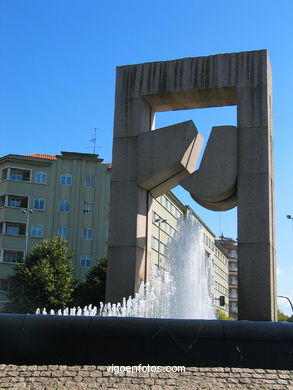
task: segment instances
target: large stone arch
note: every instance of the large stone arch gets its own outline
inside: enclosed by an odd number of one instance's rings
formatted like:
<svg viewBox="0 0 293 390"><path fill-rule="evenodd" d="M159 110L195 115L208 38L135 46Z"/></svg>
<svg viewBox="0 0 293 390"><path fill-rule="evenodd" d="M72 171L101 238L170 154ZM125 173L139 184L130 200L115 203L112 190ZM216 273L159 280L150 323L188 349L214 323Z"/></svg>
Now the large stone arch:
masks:
<svg viewBox="0 0 293 390"><path fill-rule="evenodd" d="M238 204L238 252L239 272L238 293L239 319L271 321L276 319L274 197L271 72L267 50L225 54L117 67L112 173L108 271L106 297L108 301L119 301L122 297L132 295L147 276L150 252L149 241L151 198L180 183L194 194L194 199L207 208L221 211ZM202 169L202 173L190 175L193 171L201 143L201 138L192 122L185 122L152 133L154 112L220 106L237 105L237 129L226 128L219 130L224 131L235 152L229 163L229 177L220 192L206 194L202 189L209 174L216 167L211 164ZM210 149L220 147L219 137L215 136L215 140ZM177 149L171 146L176 138Z"/></svg>

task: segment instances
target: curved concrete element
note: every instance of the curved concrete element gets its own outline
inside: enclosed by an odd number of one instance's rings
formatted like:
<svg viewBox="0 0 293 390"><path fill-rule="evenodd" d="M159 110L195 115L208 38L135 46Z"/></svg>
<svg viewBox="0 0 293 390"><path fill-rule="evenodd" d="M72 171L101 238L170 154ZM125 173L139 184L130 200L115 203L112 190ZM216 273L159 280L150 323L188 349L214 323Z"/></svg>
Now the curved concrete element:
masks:
<svg viewBox="0 0 293 390"><path fill-rule="evenodd" d="M202 206L210 210L215 211L226 211L231 209L237 206L237 193L235 192L232 196L222 201L214 202L208 202L192 196L195 201Z"/></svg>
<svg viewBox="0 0 293 390"><path fill-rule="evenodd" d="M293 323L252 322L248 321L189 320L154 319L107 317L100 317L21 315L9 315L1 314L0 319L0 364L33 365L47 365L52 364L59 365L156 365L167 366L178 365L200 367L234 367L280 369L293 369Z"/></svg>
<svg viewBox="0 0 293 390"><path fill-rule="evenodd" d="M213 127L203 156L199 169L189 176L181 181L181 185L190 193L193 199L206 208L217 211L223 211L231 209L237 205L237 128L233 126L218 126Z"/></svg>
<svg viewBox="0 0 293 390"><path fill-rule="evenodd" d="M154 198L158 197L179 184L180 180L194 172L199 156L203 142L203 138L196 128L191 120L159 129L150 132L139 134L138 139L138 183L140 187L150 192Z"/></svg>

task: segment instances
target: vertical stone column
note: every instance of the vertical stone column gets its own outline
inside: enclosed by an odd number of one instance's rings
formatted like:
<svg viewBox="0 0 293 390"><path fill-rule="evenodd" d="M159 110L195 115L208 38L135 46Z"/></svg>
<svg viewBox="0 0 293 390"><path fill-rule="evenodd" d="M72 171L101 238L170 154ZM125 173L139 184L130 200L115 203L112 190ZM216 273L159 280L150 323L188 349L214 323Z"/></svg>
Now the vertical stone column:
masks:
<svg viewBox="0 0 293 390"><path fill-rule="evenodd" d="M136 84L131 76L135 77L135 72L131 72L128 79L127 68L117 68L113 149L110 209L110 219L107 279L106 300L114 302L119 301L123 297L127 298L138 290L140 283L144 280L146 263L147 239L146 235L148 207L148 192L137 186L137 152L138 134L152 130L153 113L150 107L136 89Z"/></svg>
<svg viewBox="0 0 293 390"><path fill-rule="evenodd" d="M271 69L266 51L262 57L262 65L261 69L262 78L257 85L245 85L237 87L238 111L237 115L238 125L238 253L239 258L238 265L238 292L239 298L238 302L239 320L261 320L266 321L277 320L276 295L275 244L274 217L274 194L273 151L272 100ZM257 63L249 77L255 77L260 70Z"/></svg>

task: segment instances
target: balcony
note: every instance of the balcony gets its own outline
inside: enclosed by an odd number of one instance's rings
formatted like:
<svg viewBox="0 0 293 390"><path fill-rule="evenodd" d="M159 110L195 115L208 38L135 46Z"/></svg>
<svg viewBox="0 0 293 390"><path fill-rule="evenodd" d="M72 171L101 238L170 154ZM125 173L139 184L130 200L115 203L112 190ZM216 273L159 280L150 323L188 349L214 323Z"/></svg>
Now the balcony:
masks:
<svg viewBox="0 0 293 390"><path fill-rule="evenodd" d="M237 263L233 263L229 262L229 272L237 272L238 270L238 268Z"/></svg>
<svg viewBox="0 0 293 390"><path fill-rule="evenodd" d="M236 302L233 302L229 304L229 313L232 314L237 315L238 313L238 306Z"/></svg>
<svg viewBox="0 0 293 390"><path fill-rule="evenodd" d="M236 288L230 288L229 291L229 299L238 299L238 293Z"/></svg>
<svg viewBox="0 0 293 390"><path fill-rule="evenodd" d="M229 276L229 285L237 286L238 284L238 280L236 276Z"/></svg>
<svg viewBox="0 0 293 390"><path fill-rule="evenodd" d="M30 182L31 180L31 171L32 170L19 168L8 167L3 169L2 170L1 180L9 180L26 182Z"/></svg>
<svg viewBox="0 0 293 390"><path fill-rule="evenodd" d="M26 233L26 225L25 223L11 222L2 221L1 223L0 221L0 233L7 235L9 235L24 236Z"/></svg>
<svg viewBox="0 0 293 390"><path fill-rule="evenodd" d="M229 253L232 258L237 259L238 256L237 251L236 249L231 249L233 250L229 250Z"/></svg>
<svg viewBox="0 0 293 390"><path fill-rule="evenodd" d="M0 198L0 207L4 207L23 208L28 208L28 199L30 199L26 196L24 196L7 194L6 195L2 195Z"/></svg>

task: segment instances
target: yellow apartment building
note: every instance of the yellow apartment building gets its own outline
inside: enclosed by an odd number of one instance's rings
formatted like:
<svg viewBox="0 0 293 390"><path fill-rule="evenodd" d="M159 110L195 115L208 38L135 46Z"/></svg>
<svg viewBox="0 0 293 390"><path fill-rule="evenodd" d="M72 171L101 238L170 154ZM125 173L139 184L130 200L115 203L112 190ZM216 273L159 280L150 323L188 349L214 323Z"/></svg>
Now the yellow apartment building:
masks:
<svg viewBox="0 0 293 390"><path fill-rule="evenodd" d="M75 268L75 276L79 279L83 279L91 266L95 264L96 259L107 254L107 246L110 180L111 164L103 164L98 155L81 153L63 152L57 156L38 154L32 154L27 156L10 154L0 158L0 305L7 301L6 294L9 287L7 277L12 273L15 264L24 262L26 252L30 251L31 247L43 239L58 236L65 238L68 242L69 252L73 252L73 264Z"/></svg>

